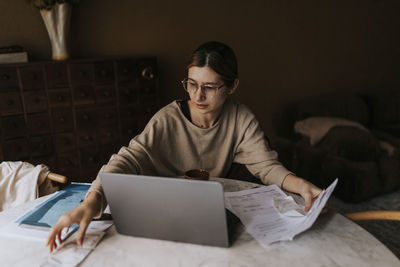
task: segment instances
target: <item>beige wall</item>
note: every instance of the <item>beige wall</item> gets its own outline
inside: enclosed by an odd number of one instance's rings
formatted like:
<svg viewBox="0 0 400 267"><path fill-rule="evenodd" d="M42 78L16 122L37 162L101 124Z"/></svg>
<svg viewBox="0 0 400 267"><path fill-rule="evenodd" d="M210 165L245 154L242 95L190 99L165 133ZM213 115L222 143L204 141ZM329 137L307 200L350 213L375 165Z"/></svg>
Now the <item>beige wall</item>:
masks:
<svg viewBox="0 0 400 267"><path fill-rule="evenodd" d="M303 96L332 91L344 92L399 87L400 81L400 40L398 15L400 10L399 1L369 0L326 1L316 0L260 0L238 1L231 0L175 1L156 0L148 1L116 0L85 0L79 5L74 7L70 32L71 57L125 56L149 54L158 56L163 104L184 95L179 83L185 74L184 67L189 55L200 43L210 40L218 40L230 44L236 52L239 62L240 87L235 96L238 100L251 106L267 133L273 134L273 119L284 104ZM0 0L0 46L15 44L23 45L29 52L31 60L47 60L51 58L51 50L47 34L38 11L22 0L11 1Z"/></svg>

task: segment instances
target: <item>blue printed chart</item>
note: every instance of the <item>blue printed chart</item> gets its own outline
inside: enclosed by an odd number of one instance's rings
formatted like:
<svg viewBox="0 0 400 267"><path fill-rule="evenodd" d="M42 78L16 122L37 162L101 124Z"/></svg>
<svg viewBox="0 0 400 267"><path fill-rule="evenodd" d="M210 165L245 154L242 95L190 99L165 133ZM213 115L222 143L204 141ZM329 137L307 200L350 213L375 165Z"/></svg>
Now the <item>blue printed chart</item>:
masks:
<svg viewBox="0 0 400 267"><path fill-rule="evenodd" d="M56 224L61 215L71 210L80 204L84 200L86 193L90 186L90 184L73 183L64 189L59 191L53 196L33 209L23 216L16 221L21 226L31 227L36 228L51 228L55 224Z"/></svg>

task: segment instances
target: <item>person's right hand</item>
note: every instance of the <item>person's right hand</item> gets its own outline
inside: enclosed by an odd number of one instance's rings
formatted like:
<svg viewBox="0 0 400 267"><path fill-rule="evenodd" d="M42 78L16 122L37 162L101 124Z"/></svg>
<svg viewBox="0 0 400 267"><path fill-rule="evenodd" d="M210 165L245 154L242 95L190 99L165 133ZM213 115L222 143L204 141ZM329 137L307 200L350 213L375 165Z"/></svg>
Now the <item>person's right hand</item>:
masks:
<svg viewBox="0 0 400 267"><path fill-rule="evenodd" d="M61 234L63 229L75 223L79 224L79 229L77 239L77 244L82 245L85 233L88 226L91 221L96 214L99 210L100 205L100 201L97 193L90 193L86 199L78 206L72 210L64 214L60 217L58 221L52 228L49 234L46 245L49 249L50 254L57 247L57 243L56 239L58 239L59 245L61 245Z"/></svg>

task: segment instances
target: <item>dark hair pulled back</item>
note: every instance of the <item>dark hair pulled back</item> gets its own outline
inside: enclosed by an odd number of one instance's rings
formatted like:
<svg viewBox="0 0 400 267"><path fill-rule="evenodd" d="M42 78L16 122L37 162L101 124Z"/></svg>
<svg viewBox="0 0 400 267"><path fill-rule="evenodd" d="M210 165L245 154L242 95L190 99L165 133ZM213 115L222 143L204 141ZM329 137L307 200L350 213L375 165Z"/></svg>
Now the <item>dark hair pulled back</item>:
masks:
<svg viewBox="0 0 400 267"><path fill-rule="evenodd" d="M188 64L187 65L187 70L192 67L201 67L208 66L218 74L219 74L221 78L224 83L228 88L232 88L234 84L235 79L238 78L238 70L236 57L234 52L229 46L225 44L220 42L213 41L211 42L207 42L199 46L192 54Z"/></svg>

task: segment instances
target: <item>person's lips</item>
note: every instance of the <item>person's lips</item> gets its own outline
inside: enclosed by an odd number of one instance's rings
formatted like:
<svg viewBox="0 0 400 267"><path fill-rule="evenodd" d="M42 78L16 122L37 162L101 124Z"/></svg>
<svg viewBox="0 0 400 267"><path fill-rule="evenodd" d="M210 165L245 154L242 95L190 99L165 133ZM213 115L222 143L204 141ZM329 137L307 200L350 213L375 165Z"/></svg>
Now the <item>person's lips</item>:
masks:
<svg viewBox="0 0 400 267"><path fill-rule="evenodd" d="M197 104L196 102L196 106L200 109L204 109L208 107L208 105L204 104Z"/></svg>

